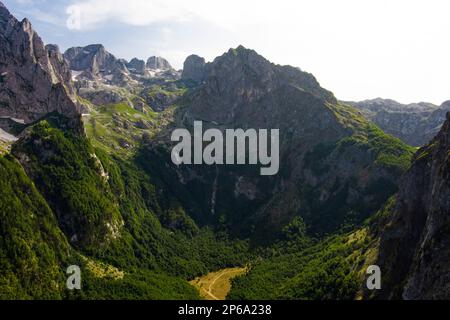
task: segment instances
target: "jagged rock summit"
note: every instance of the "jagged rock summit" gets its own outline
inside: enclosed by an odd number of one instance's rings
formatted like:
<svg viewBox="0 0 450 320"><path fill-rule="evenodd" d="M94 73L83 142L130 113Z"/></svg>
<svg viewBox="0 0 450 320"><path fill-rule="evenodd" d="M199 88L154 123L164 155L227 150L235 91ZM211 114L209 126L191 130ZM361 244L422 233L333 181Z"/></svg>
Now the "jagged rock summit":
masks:
<svg viewBox="0 0 450 320"><path fill-rule="evenodd" d="M102 74L110 74L114 72L118 69L125 72L126 68L123 63L106 50L102 44L96 44L83 47L76 47L68 49L63 55L70 64L70 69L76 71L89 71L95 76Z"/></svg>
<svg viewBox="0 0 450 320"><path fill-rule="evenodd" d="M205 59L196 55L191 55L185 60L182 75L182 79L189 80L193 80L197 82L201 82L204 80L205 72L205 66L206 64Z"/></svg>
<svg viewBox="0 0 450 320"><path fill-rule="evenodd" d="M137 74L144 75L146 70L146 64L144 60L136 59L138 58L134 58L126 65L128 69L131 73L135 73Z"/></svg>
<svg viewBox="0 0 450 320"><path fill-rule="evenodd" d="M165 71L173 69L169 62L165 59L161 57L151 56L147 61L146 66L148 69L155 70L160 70Z"/></svg>
<svg viewBox="0 0 450 320"><path fill-rule="evenodd" d="M286 94L303 95L307 94L316 99L333 104L338 102L333 94L320 86L314 76L291 66L282 66L273 64L253 50L241 46L230 50L210 63L205 65L203 72L204 83L194 98L191 110L200 118L225 124L234 121L235 125L241 122L243 117L257 127L267 125L263 123L256 124L255 121L271 118L273 114L278 114L283 107L280 103L276 104L267 100L268 108L265 112L244 106L259 103L264 103L264 99L276 96L282 92ZM287 124L277 123L278 126L283 127Z"/></svg>
<svg viewBox="0 0 450 320"><path fill-rule="evenodd" d="M107 105L125 102L139 110L146 106L144 100L148 99L147 103L152 103L152 108L159 111L169 105L176 98L172 97L166 98L165 94L171 90L166 90L161 93L154 93L153 85L179 80L181 77L181 72L174 70L166 59L159 57L150 57L147 62L138 58L134 58L129 62L124 59L119 59L107 51L103 45L99 44L94 44L84 47L76 47L68 49L64 54L64 57L70 66L72 77L76 85L78 95L96 105ZM143 97L137 98L134 96L138 92L142 93Z"/></svg>
<svg viewBox="0 0 450 320"><path fill-rule="evenodd" d="M0 1L0 119L0 126L6 130L10 129L5 119L25 124L33 122L43 117L48 113L56 111L70 118L78 118L82 107L77 101L71 78L70 72L57 46L53 45L44 46L43 41L33 29L30 22L26 19L20 22L12 16L5 6Z"/></svg>
<svg viewBox="0 0 450 320"><path fill-rule="evenodd" d="M83 88L91 88L103 84L111 85L121 87L132 87L147 80L156 78L176 80L180 78L181 74L173 68L167 60L161 57L150 57L146 62L135 57L129 62L123 59L119 59L105 49L104 45L98 44L94 44L83 47L74 47L69 49L64 53L64 57L70 66L74 80L80 83Z"/></svg>

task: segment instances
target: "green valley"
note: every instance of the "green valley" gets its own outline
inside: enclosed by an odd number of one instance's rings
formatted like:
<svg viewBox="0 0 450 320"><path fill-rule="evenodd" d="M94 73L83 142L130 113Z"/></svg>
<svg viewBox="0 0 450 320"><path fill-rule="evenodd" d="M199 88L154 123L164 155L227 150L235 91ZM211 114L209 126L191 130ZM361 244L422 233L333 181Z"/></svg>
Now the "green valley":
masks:
<svg viewBox="0 0 450 320"><path fill-rule="evenodd" d="M342 102L310 73L289 65L278 65L241 44L210 61L193 54L186 59L182 70L176 69L164 57L152 56L145 60L117 58L101 44L72 47L61 53L57 45L45 44L27 19L17 20L0 1L0 300L347 300L370 299L448 299L450 240L450 113L443 117L450 103L440 106L428 103L403 105L391 100L376 99L358 103ZM382 289L367 286L368 268L382 272ZM176 154L174 134L191 142ZM406 144L405 139L417 145L436 136L420 149ZM210 153L207 161L201 161L205 148ZM163 39L172 31L162 28ZM176 161L193 156L196 161Z"/></svg>

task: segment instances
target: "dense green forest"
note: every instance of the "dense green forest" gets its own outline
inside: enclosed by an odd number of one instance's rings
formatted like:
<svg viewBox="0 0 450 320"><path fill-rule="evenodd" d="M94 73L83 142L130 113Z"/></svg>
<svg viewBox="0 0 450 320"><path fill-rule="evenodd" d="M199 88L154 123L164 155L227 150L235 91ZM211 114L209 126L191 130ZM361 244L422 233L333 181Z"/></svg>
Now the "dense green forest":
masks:
<svg viewBox="0 0 450 320"><path fill-rule="evenodd" d="M370 233L365 229L345 234L345 228L333 235L315 239L302 218L298 217L283 229L282 235L271 246L250 248L247 241L230 239L225 228L200 227L185 211L181 202L165 189L164 183L158 176L152 177L152 171L142 158L146 151L138 151L131 161L99 147L93 147L89 140L72 130L63 116L52 114L28 128L27 133L14 147L11 154L1 157L2 211L2 238L0 291L3 298L130 299L198 299L198 293L186 281L215 270L249 264L249 273L234 280L228 299L353 299L361 284L360 274L371 239ZM65 289L65 268L73 263L82 267L83 291L71 292ZM378 146L381 142L398 143L400 148L391 147L393 153L403 150L403 145L371 127L368 134L381 137L370 139L371 147L386 152L391 146ZM26 160L27 175L15 157ZM368 143L356 138L340 144ZM318 146L308 157L318 156L321 152ZM394 164L402 168L408 164ZM395 190L386 190L386 194L391 193Z"/></svg>
<svg viewBox="0 0 450 320"><path fill-rule="evenodd" d="M176 69L163 57L127 60L114 56L101 43L69 48L64 53L37 34L28 19L17 20L0 1L0 300L168 299L293 300L411 299L448 297L448 271L449 217L450 101L439 106L429 103L403 105L392 100L377 99L360 102L343 101L322 86L314 75L297 67L273 63L253 50L240 45L210 60L192 54ZM371 290L366 284L369 266L382 271L383 285L381 290ZM70 288L71 270L81 271L81 288ZM418 150L413 148L428 141L432 142ZM266 176L262 168L275 170ZM189 139L189 147L177 148L185 143Z"/></svg>
<svg viewBox="0 0 450 320"><path fill-rule="evenodd" d="M52 115L27 129L26 137L14 146L12 153L17 157L27 157L27 170L30 174L31 181L17 160L11 155L1 157L2 210L1 239L1 292L3 298L60 298L66 296L64 270L73 263L83 267L85 290L72 298L136 298L163 299L198 298L197 292L185 281L209 271L245 263L248 258L248 245L243 241L231 241L207 228L199 228L184 212L174 199L166 198L163 191L160 195L149 176L132 163L113 157L92 147L88 140L71 131L66 125L66 121L62 116ZM111 268L124 275L118 278L107 268ZM106 270L99 276L93 269Z"/></svg>
<svg viewBox="0 0 450 320"><path fill-rule="evenodd" d="M338 233L321 240L314 240L306 236L304 223L299 219L285 229L285 239L261 252L261 256L250 264L251 266L247 274L233 280L232 289L227 298L233 300L270 300L274 299L301 300L351 300L357 298L365 280L365 270L375 257L374 253L377 247L376 238L376 228L381 218L381 212L364 223L358 230L348 233Z"/></svg>

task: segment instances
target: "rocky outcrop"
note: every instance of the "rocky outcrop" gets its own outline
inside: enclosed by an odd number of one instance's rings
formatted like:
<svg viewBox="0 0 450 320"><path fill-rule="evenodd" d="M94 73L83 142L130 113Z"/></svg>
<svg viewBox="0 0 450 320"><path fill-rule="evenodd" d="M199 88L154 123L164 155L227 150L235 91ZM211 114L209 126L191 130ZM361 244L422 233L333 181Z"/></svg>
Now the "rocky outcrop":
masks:
<svg viewBox="0 0 450 320"><path fill-rule="evenodd" d="M50 62L51 72L52 77L54 82L61 83L65 85L68 92L72 97L75 93L74 87L71 82L71 73L69 67L66 62L57 45L50 44L45 47L48 53L48 57Z"/></svg>
<svg viewBox="0 0 450 320"><path fill-rule="evenodd" d="M147 68L151 70L159 70L164 71L173 69L169 62L165 59L161 57L151 56L153 57L148 58L146 65Z"/></svg>
<svg viewBox="0 0 450 320"><path fill-rule="evenodd" d="M205 66L206 64L205 59L196 55L191 55L185 60L182 75L182 79L189 80L193 80L200 83L204 80L205 74Z"/></svg>
<svg viewBox="0 0 450 320"><path fill-rule="evenodd" d="M88 100L95 105L106 105L121 102L125 102L130 103L131 97L138 95L142 92L142 98L153 105L155 110L162 111L174 101L180 94L172 94L170 90L165 90L166 82L170 88L172 82L181 79L181 72L174 70L165 58L157 57L152 57L148 59L147 63L142 60L134 58L129 62L123 59L118 59L106 50L103 45L90 45L86 47L77 47L69 49L65 52L64 56L70 65L72 77L75 82L78 95ZM148 89L156 84L160 89L159 95L146 96ZM136 108L140 109L141 105Z"/></svg>
<svg viewBox="0 0 450 320"><path fill-rule="evenodd" d="M26 19L20 22L12 16L6 8L0 2L0 118L12 118L24 123L30 123L39 119L52 112L58 112L70 118L78 119L81 106L78 104L71 81L71 77L68 68L57 47L53 45L44 46L43 41L32 28L30 22Z"/></svg>
<svg viewBox="0 0 450 320"><path fill-rule="evenodd" d="M76 71L90 71L94 76L98 76L102 74L110 74L114 72L118 69L125 72L126 70L121 62L108 52L106 50L102 44L95 44L84 47L77 47L68 49L64 54L64 56L70 64L70 69Z"/></svg>
<svg viewBox="0 0 450 320"><path fill-rule="evenodd" d="M90 87L100 84L106 84L124 87L129 86L132 82L129 71L126 66L127 62L124 60L117 58L106 50L102 44L95 44L84 47L77 47L68 49L64 54L64 56L70 67L74 80L81 82L86 81Z"/></svg>
<svg viewBox="0 0 450 320"><path fill-rule="evenodd" d="M373 100L368 100L360 102L350 102L350 104L360 109L364 116L379 126L386 132L396 137L413 146L422 146L428 143L436 136L445 120L445 115L450 109L450 105L446 103L439 107L430 103L420 103L405 105L392 100L378 98Z"/></svg>
<svg viewBox="0 0 450 320"><path fill-rule="evenodd" d="M263 118L273 113L279 113L282 107L270 102L270 109L262 113L255 105L252 109L244 106L259 103L264 103L263 97L275 95L282 91L288 91L295 92L296 87L309 95L312 100L316 99L321 101L335 104L337 101L332 93L322 88L315 78L310 74L289 66L282 66L274 65L254 51L241 46L236 49L232 49L206 66L205 84L194 97L192 104L192 112L204 120L213 121L224 124L233 123L237 125L244 120L252 124L257 128L265 124ZM277 128L287 126L282 123L277 123ZM210 97L215 101L204 101Z"/></svg>
<svg viewBox="0 0 450 320"><path fill-rule="evenodd" d="M80 90L80 96L97 106L101 106L115 104L127 101L127 98L122 95L118 92L113 90L108 90Z"/></svg>
<svg viewBox="0 0 450 320"><path fill-rule="evenodd" d="M450 299L450 112L446 121L437 137L428 145L417 152L413 165L404 178L395 204L389 211L389 216L383 226L378 261L383 273L383 288L379 294L379 298L404 299Z"/></svg>
<svg viewBox="0 0 450 320"><path fill-rule="evenodd" d="M163 111L168 107L172 105L176 101L180 98L179 94L165 91L158 91L160 92L148 93L144 93L143 92L142 97L149 106L151 106L154 111L159 112Z"/></svg>
<svg viewBox="0 0 450 320"><path fill-rule="evenodd" d="M127 65L128 70L132 73L134 73L140 75L144 75L146 70L146 64L144 60L136 59L138 58L133 58Z"/></svg>
<svg viewBox="0 0 450 320"><path fill-rule="evenodd" d="M174 72L179 79L178 73L174 70L166 59L159 57L150 57L147 62L134 58L129 62L123 59L118 59L106 50L104 46L100 44L94 44L83 47L76 47L68 49L64 54L64 58L67 60L75 80L80 80L87 79L91 81L95 80L114 85L121 86L126 86L135 81L140 81L151 78L163 78L167 72L172 77Z"/></svg>

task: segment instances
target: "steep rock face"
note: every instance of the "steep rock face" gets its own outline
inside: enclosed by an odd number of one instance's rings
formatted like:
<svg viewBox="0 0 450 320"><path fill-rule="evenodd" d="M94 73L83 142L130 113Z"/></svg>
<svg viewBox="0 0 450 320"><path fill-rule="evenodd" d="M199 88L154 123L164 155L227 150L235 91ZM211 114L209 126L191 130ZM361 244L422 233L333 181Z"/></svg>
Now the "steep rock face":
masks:
<svg viewBox="0 0 450 320"><path fill-rule="evenodd" d="M70 81L70 75L63 59L57 47L52 45L45 47L41 39L35 32L27 18L19 23L0 2L0 117L7 118L12 118L24 123L29 123L37 120L51 112L56 111L70 118L77 118L81 107L77 102L73 87Z"/></svg>
<svg viewBox="0 0 450 320"><path fill-rule="evenodd" d="M188 57L184 63L184 66L182 74L182 79L189 80L193 80L197 82L201 82L204 80L205 72L205 63L206 65L205 59L196 55L192 55Z"/></svg>
<svg viewBox="0 0 450 320"><path fill-rule="evenodd" d="M317 99L323 102L337 103L332 93L322 88L312 75L301 71L299 69L287 66L278 66L271 63L254 51L240 47L233 49L206 66L206 84L197 92L192 101L192 111L197 116L205 120L218 122L223 124L232 123L237 125L242 118L252 122L260 121L265 122L261 117L269 116L271 109L261 113L257 108L245 108L246 105L267 101L265 98L276 95L282 91L288 91L295 92L299 95L307 94L311 100ZM272 108L278 108L274 101L270 101ZM258 119L253 118L256 114L247 113L258 111Z"/></svg>
<svg viewBox="0 0 450 320"><path fill-rule="evenodd" d="M48 53L49 61L50 61L50 65L52 69L51 75L55 78L53 82L58 82L66 85L67 87L66 89L70 95L74 95L75 91L72 85L71 80L71 73L69 67L64 59L64 58L60 51L58 45L50 44L45 47Z"/></svg>
<svg viewBox="0 0 450 320"><path fill-rule="evenodd" d="M367 118L379 126L386 132L401 139L405 142L413 146L422 146L428 143L436 136L445 120L445 115L450 109L450 104L444 103L441 107L428 103L420 103L404 105L392 100L380 99L376 99L359 102L351 102L350 104L360 109Z"/></svg>
<svg viewBox="0 0 450 320"><path fill-rule="evenodd" d="M148 100L147 103L151 103L153 109L159 111L163 110L174 101L173 95L171 93L172 82L178 81L181 77L181 72L174 70L170 65L168 61L160 57L150 57L147 62L134 58L129 62L123 59L118 59L106 50L103 45L90 45L85 47L77 47L69 49L65 52L64 56L70 65L72 77L75 82L77 89L77 94L83 98L98 106L121 102L132 104L133 100ZM160 88L158 94L153 95L154 87ZM152 95L148 97L146 94L152 90Z"/></svg>
<svg viewBox="0 0 450 320"><path fill-rule="evenodd" d="M146 64L144 60L136 59L138 58L134 58L127 64L127 68L128 68L130 72L142 75L144 75L146 70Z"/></svg>
<svg viewBox="0 0 450 320"><path fill-rule="evenodd" d="M152 169L166 181L170 188L184 200L192 215L201 223L217 224L218 220L225 221L235 235L253 236L260 241L268 241L296 217L301 216L309 226L312 233L324 233L338 229L347 223L357 222L374 212L391 195L396 191L396 180L407 166L411 151L399 141L384 134L379 129L365 121L357 111L350 107L339 104L332 93L322 88L313 76L297 68L272 64L254 51L241 47L231 50L205 66L205 81L180 102L181 107L176 111L174 123L161 133L160 141L149 147L148 162L157 163L167 162L170 143L167 142L173 129L185 127L191 130L195 120L203 120L204 130L215 128L222 130L239 128L268 129L280 129L280 173L272 177L261 177L259 170L251 166L174 166L170 163Z"/></svg>
<svg viewBox="0 0 450 320"><path fill-rule="evenodd" d="M435 139L427 146L418 151L412 167L403 179L395 206L391 210L381 236L380 252L378 262L384 274L383 289L379 295L383 298L428 299L450 299L450 164L450 112L442 129Z"/></svg>
<svg viewBox="0 0 450 320"><path fill-rule="evenodd" d="M165 59L161 57L151 56L153 57L148 58L146 65L147 68L153 70L162 70L164 71L173 69L169 62Z"/></svg>
<svg viewBox="0 0 450 320"><path fill-rule="evenodd" d="M161 57L151 57L145 62L142 60L134 58L129 62L123 59L119 59L105 49L104 45L98 44L95 44L84 47L74 47L69 49L64 53L64 57L70 66L74 79L80 81L87 80L91 81L96 80L97 84L102 82L112 85L126 87L150 78L164 78L165 74L166 76L177 79L181 76L171 66L167 60Z"/></svg>
<svg viewBox="0 0 450 320"><path fill-rule="evenodd" d="M122 63L111 54L107 52L103 45L96 44L83 47L70 48L64 53L64 57L70 62L70 69L76 71L90 71L94 75L98 75L101 73L111 73L118 68L124 71Z"/></svg>
<svg viewBox="0 0 450 320"><path fill-rule="evenodd" d="M84 87L88 87L97 86L103 83L110 85L121 86L128 86L128 84L132 82L129 71L126 66L126 61L117 58L106 50L102 44L95 44L84 47L76 47L68 49L64 54L64 57L70 66L74 80L85 83Z"/></svg>

